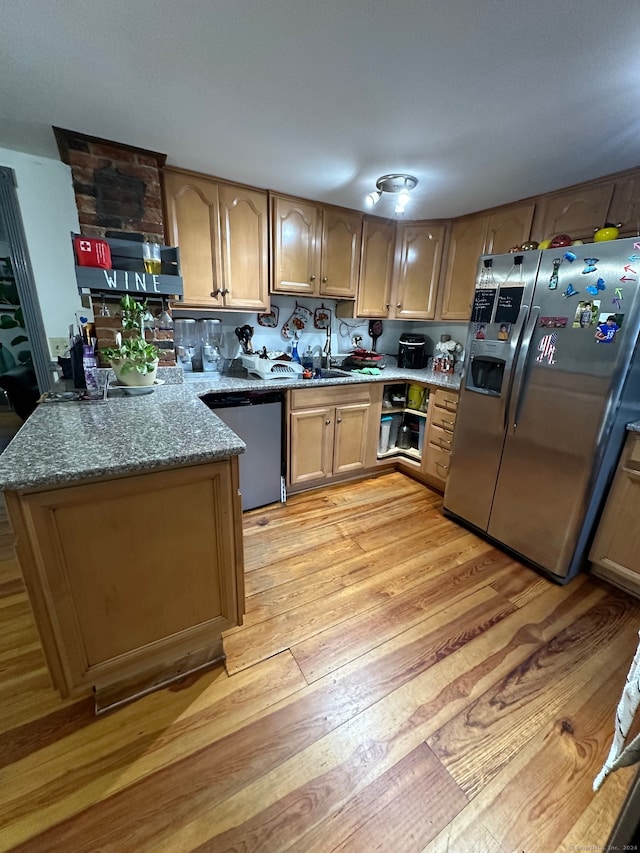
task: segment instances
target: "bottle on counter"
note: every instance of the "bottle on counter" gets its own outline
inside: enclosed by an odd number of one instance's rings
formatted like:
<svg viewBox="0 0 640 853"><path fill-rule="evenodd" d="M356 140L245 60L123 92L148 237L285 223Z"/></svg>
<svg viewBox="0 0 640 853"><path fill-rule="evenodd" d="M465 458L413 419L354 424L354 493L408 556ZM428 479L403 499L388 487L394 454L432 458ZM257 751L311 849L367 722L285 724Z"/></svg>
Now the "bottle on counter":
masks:
<svg viewBox="0 0 640 853"><path fill-rule="evenodd" d="M295 363L301 364L301 360L298 352L298 348L297 341L294 341L292 345L291 357L292 361L297 362Z"/></svg>

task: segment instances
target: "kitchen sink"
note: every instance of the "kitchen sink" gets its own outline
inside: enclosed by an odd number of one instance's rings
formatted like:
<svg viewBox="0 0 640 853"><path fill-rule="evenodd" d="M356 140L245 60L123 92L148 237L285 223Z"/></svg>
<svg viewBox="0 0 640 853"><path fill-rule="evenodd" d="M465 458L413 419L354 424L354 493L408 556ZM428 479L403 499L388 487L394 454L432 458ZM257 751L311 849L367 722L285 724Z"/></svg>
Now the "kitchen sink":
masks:
<svg viewBox="0 0 640 853"><path fill-rule="evenodd" d="M324 379L345 378L351 376L350 372L345 370L335 369L322 369L320 378Z"/></svg>

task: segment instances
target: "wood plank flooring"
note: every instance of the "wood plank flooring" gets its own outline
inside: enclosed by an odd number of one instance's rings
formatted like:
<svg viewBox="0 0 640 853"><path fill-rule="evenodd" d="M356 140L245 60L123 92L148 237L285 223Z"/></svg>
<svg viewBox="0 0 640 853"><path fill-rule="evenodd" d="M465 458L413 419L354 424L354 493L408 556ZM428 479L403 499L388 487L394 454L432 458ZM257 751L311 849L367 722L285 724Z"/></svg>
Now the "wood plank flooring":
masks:
<svg viewBox="0 0 640 853"><path fill-rule="evenodd" d="M640 602L585 574L560 588L442 516L440 496L397 472L375 479L329 487L245 514L247 611L245 624L226 633L227 663L96 719L91 699L62 702L50 686L39 641L14 558L7 547L0 557L0 850L87 853L302 851L365 853L546 853L603 847L636 768L614 773L597 795L590 788L609 747L617 701L637 643Z"/></svg>

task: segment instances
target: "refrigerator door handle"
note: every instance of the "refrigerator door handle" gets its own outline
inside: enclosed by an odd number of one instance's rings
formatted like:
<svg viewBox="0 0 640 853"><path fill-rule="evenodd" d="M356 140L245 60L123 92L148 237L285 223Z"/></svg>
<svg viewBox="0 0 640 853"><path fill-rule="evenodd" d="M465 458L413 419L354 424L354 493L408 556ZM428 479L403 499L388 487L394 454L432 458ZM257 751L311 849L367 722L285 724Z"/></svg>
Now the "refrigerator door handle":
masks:
<svg viewBox="0 0 640 853"><path fill-rule="evenodd" d="M513 367L517 361L522 341L523 332L529 310L528 306L522 305L519 312L509 344L509 352L506 361L507 366L505 370L505 375L503 379L505 391L501 396L501 409L499 415L500 420L506 429L508 424L508 415L512 393L513 377Z"/></svg>
<svg viewBox="0 0 640 853"><path fill-rule="evenodd" d="M535 330L540 313L540 309L537 305L531 309L531 313L523 335L517 358L512 389L510 396L508 411L508 423L507 434L513 434L517 426L517 421L519 416L522 388L526 367L529 355L530 344Z"/></svg>

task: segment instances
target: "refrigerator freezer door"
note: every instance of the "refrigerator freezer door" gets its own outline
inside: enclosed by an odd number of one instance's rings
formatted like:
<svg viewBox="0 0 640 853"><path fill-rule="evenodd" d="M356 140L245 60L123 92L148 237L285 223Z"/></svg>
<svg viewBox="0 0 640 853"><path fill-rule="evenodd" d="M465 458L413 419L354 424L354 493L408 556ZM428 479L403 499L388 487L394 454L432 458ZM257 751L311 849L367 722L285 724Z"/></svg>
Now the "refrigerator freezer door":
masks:
<svg viewBox="0 0 640 853"><path fill-rule="evenodd" d="M562 579L576 572L582 557L575 551L593 496L594 483L606 448L622 387L635 346L636 284L622 281L626 261L625 240L574 248L575 261L564 260L559 266L557 252L544 251L533 301L538 316L529 349L522 349L516 371L522 370L522 382L518 398L512 401L508 429L487 534ZM611 341L596 341L597 328L614 312L621 325Z"/></svg>

